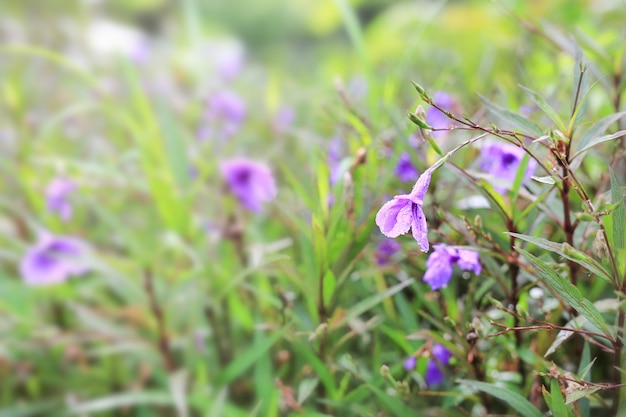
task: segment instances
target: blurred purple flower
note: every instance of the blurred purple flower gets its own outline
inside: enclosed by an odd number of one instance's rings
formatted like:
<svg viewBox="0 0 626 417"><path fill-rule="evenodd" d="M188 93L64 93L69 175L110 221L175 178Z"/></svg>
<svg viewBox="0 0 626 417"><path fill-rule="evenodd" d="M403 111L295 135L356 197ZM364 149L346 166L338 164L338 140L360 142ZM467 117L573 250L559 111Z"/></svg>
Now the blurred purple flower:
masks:
<svg viewBox="0 0 626 417"><path fill-rule="evenodd" d="M333 186L338 181L340 173L340 163L342 159L342 142L339 136L334 136L336 137L331 138L328 145L328 163L330 170L330 185Z"/></svg>
<svg viewBox="0 0 626 417"><path fill-rule="evenodd" d="M57 177L50 182L46 188L45 192L46 204L48 211L52 213L56 213L63 221L67 221L72 217L73 209L69 197L75 190L76 187L74 182L64 177Z"/></svg>
<svg viewBox="0 0 626 417"><path fill-rule="evenodd" d="M221 174L225 179L232 193L244 207L253 212L259 212L262 207L262 203L270 201L275 198L277 191L275 182L270 169L267 165L243 158L239 158L222 162L220 166Z"/></svg>
<svg viewBox="0 0 626 417"><path fill-rule="evenodd" d="M384 235L391 238L407 233L410 228L414 237L423 252L427 252L429 248L426 219L422 209L423 200L431 179L431 171L427 169L418 179L410 194L406 195L397 195L390 201L383 205L376 216L376 223Z"/></svg>
<svg viewBox="0 0 626 417"><path fill-rule="evenodd" d="M482 162L481 167L497 179L502 181L502 183L512 185L516 176L518 168L525 153L523 149L511 144L493 143L482 148L481 153ZM530 178L536 167L536 161L530 158L524 178ZM494 185L494 189L501 193L506 192L507 188L499 183Z"/></svg>
<svg viewBox="0 0 626 417"><path fill-rule="evenodd" d="M289 107L281 107L275 115L273 121L272 127L275 132L279 134L285 133L289 129L293 123L295 118L295 113L293 109Z"/></svg>
<svg viewBox="0 0 626 417"><path fill-rule="evenodd" d="M425 379L427 385L431 386L442 384L445 376L440 366L448 366L452 357L452 353L441 344L435 344L432 349L431 353L433 358L431 358L427 364Z"/></svg>
<svg viewBox="0 0 626 417"><path fill-rule="evenodd" d="M479 259L478 253L470 250L459 250L447 247L445 244L438 244L434 246L434 251L430 254L426 264L427 269L423 277L423 281L429 284L433 291L438 290L447 286L452 276L454 263L458 264L461 269L473 271L477 275L481 274L482 268Z"/></svg>
<svg viewBox="0 0 626 417"><path fill-rule="evenodd" d="M426 122L431 126L435 128L446 128L453 125L452 121L444 114L435 108L431 106L426 112ZM456 104L456 102L450 94L440 91L434 93L432 99L433 103L445 110L451 110ZM433 137L439 137L444 136L448 133L445 131L434 131L432 132Z"/></svg>
<svg viewBox="0 0 626 417"><path fill-rule="evenodd" d="M39 242L30 248L23 257L20 263L20 272L26 284L31 285L46 285L60 283L72 276L82 275L88 271L88 267L84 263L84 258L86 254L86 244L81 240L75 237L55 236L46 233L41 236Z"/></svg>
<svg viewBox="0 0 626 417"><path fill-rule="evenodd" d="M393 239L383 239L378 245L375 254L376 263L381 266L389 263L391 257L398 252L401 248L401 244Z"/></svg>
<svg viewBox="0 0 626 417"><path fill-rule="evenodd" d="M220 127L212 131L226 140L236 134L245 119L247 113L246 104L239 96L232 92L228 91L221 91L210 97L208 104L208 118L211 123Z"/></svg>
<svg viewBox="0 0 626 417"><path fill-rule="evenodd" d="M404 361L403 365L405 369L405 370L410 371L414 369L416 365L416 359L414 356L410 356Z"/></svg>
<svg viewBox="0 0 626 417"><path fill-rule="evenodd" d="M402 182L411 182L416 181L419 176L419 173L412 163L409 154L405 152L401 154L395 169L396 174Z"/></svg>

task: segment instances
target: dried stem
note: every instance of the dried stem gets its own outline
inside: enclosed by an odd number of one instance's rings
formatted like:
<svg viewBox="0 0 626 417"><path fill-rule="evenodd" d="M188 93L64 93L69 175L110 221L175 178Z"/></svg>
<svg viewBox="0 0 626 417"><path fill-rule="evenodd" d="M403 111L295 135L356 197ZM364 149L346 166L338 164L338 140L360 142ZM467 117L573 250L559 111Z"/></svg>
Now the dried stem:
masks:
<svg viewBox="0 0 626 417"><path fill-rule="evenodd" d="M158 348L166 369L170 374L176 370L176 362L170 348L169 341L165 325L165 319L163 311L157 299L154 290L152 271L149 269L144 270L144 286L149 302L151 311L157 322L158 342Z"/></svg>

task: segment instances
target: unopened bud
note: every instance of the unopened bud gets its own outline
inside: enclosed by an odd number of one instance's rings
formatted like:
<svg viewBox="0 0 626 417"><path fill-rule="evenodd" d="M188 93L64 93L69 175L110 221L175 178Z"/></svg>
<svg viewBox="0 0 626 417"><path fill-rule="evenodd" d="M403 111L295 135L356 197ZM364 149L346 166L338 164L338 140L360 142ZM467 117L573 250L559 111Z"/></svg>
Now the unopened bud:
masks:
<svg viewBox="0 0 626 417"><path fill-rule="evenodd" d="M411 81L411 82L413 86L420 96L424 96L426 94L424 88L419 84L413 81Z"/></svg>
<svg viewBox="0 0 626 417"><path fill-rule="evenodd" d="M482 219L480 215L476 215L474 219L474 226L479 229L482 229L483 227Z"/></svg>
<svg viewBox="0 0 626 417"><path fill-rule="evenodd" d="M386 364L383 364L380 368L380 373L385 379L389 379L391 376L389 368Z"/></svg>
<svg viewBox="0 0 626 417"><path fill-rule="evenodd" d="M429 125L423 120L419 118L416 114L412 113L407 113L408 119L422 129L432 130L432 127Z"/></svg>
<svg viewBox="0 0 626 417"><path fill-rule="evenodd" d="M566 242L565 241L562 245L562 252L567 256L574 259L579 260L585 260L587 259L587 255L586 255L582 252L574 248Z"/></svg>
<svg viewBox="0 0 626 417"><path fill-rule="evenodd" d="M602 258L605 258L609 256L609 251L608 246L605 235L603 230L598 230L595 237L593 247L596 255Z"/></svg>

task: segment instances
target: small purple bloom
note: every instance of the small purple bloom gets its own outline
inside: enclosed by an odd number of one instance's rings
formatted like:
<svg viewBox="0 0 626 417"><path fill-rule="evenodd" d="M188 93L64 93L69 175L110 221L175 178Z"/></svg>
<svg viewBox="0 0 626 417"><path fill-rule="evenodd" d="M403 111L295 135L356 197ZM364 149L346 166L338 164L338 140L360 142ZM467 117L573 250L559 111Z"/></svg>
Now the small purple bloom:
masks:
<svg viewBox="0 0 626 417"><path fill-rule="evenodd" d="M404 182L411 182L416 181L419 176L419 173L412 163L409 154L405 152L401 154L395 169L395 172L399 179Z"/></svg>
<svg viewBox="0 0 626 417"><path fill-rule="evenodd" d="M331 138L328 145L328 163L330 170L330 186L334 185L338 181L340 173L340 163L342 159L342 142L340 137L336 136Z"/></svg>
<svg viewBox="0 0 626 417"><path fill-rule="evenodd" d="M443 383L445 375L440 367L449 365L452 354L447 348L440 344L435 344L432 349L431 353L433 358L431 358L427 364L427 367L425 377L426 384L430 386L438 385Z"/></svg>
<svg viewBox="0 0 626 417"><path fill-rule="evenodd" d="M43 234L38 243L30 248L23 257L20 263L20 272L26 284L31 285L46 285L64 282L70 277L84 274L88 271L88 267L84 264L84 258L86 254L86 244L78 238L61 236L53 236L49 234Z"/></svg>
<svg viewBox="0 0 626 417"><path fill-rule="evenodd" d="M525 153L523 149L511 144L493 143L482 148L481 153L482 162L481 167L491 175L500 180L494 187L499 193L504 193L509 186L514 182L518 168ZM536 168L536 161L532 159L528 162L525 178L530 177Z"/></svg>
<svg viewBox="0 0 626 417"><path fill-rule="evenodd" d="M272 126L274 131L279 134L285 133L292 125L295 119L295 113L293 109L289 107L282 107L277 112L274 117Z"/></svg>
<svg viewBox="0 0 626 417"><path fill-rule="evenodd" d="M401 248L401 244L393 239L383 239L377 247L375 254L376 263L381 266L389 263L391 257L398 252Z"/></svg>
<svg viewBox="0 0 626 417"><path fill-rule="evenodd" d="M63 220L66 221L71 218L73 211L72 205L69 200L69 196L74 192L76 187L74 182L66 178L61 177L57 177L48 184L45 192L46 204L48 211L55 213Z"/></svg>
<svg viewBox="0 0 626 417"><path fill-rule="evenodd" d="M253 212L259 212L262 207L262 203L270 201L275 198L277 191L275 182L270 169L267 165L244 158L239 158L222 162L220 166L221 174L225 179L232 193L244 207Z"/></svg>
<svg viewBox="0 0 626 417"><path fill-rule="evenodd" d="M416 365L416 359L414 356L410 356L404 361L403 365L406 371L410 371L414 369Z"/></svg>
<svg viewBox="0 0 626 417"><path fill-rule="evenodd" d="M396 196L390 201L383 205L376 216L376 223L384 235L391 238L407 233L410 228L414 237L423 252L427 252L429 248L426 219L422 209L423 200L431 179L431 171L427 170L419 177L410 194Z"/></svg>
<svg viewBox="0 0 626 417"><path fill-rule="evenodd" d="M431 106L426 112L426 122L431 126L435 128L446 128L453 125L452 121L444 114L435 108ZM450 94L439 91L434 93L432 99L433 103L445 110L451 110L456 104L456 102ZM434 131L432 132L433 137L439 137L444 136L448 133L445 131Z"/></svg>
<svg viewBox="0 0 626 417"><path fill-rule="evenodd" d="M445 244L434 245L434 251L430 254L426 264L427 269L423 277L423 281L429 284L433 291L445 288L449 283L453 273L453 267L456 262L462 270L468 270L473 271L477 275L481 273L482 269L477 252L469 250L448 248Z"/></svg>
<svg viewBox="0 0 626 417"><path fill-rule="evenodd" d="M246 103L237 95L229 91L222 91L215 94L209 99L208 108L208 118L212 123L221 125L221 132L214 132L226 139L231 137L238 131L246 116Z"/></svg>

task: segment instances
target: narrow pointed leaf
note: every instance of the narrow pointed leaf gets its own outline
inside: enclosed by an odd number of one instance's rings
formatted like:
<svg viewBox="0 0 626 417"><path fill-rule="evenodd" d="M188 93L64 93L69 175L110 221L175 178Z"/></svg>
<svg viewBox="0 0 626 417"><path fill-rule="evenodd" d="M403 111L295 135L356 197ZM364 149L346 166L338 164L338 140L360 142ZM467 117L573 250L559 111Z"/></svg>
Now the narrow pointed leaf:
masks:
<svg viewBox="0 0 626 417"><path fill-rule="evenodd" d="M543 413L539 410L529 401L521 395L509 388L497 385L471 380L459 380L458 382L462 384L486 393L508 404L511 409L515 410L517 414L526 417L543 417Z"/></svg>

